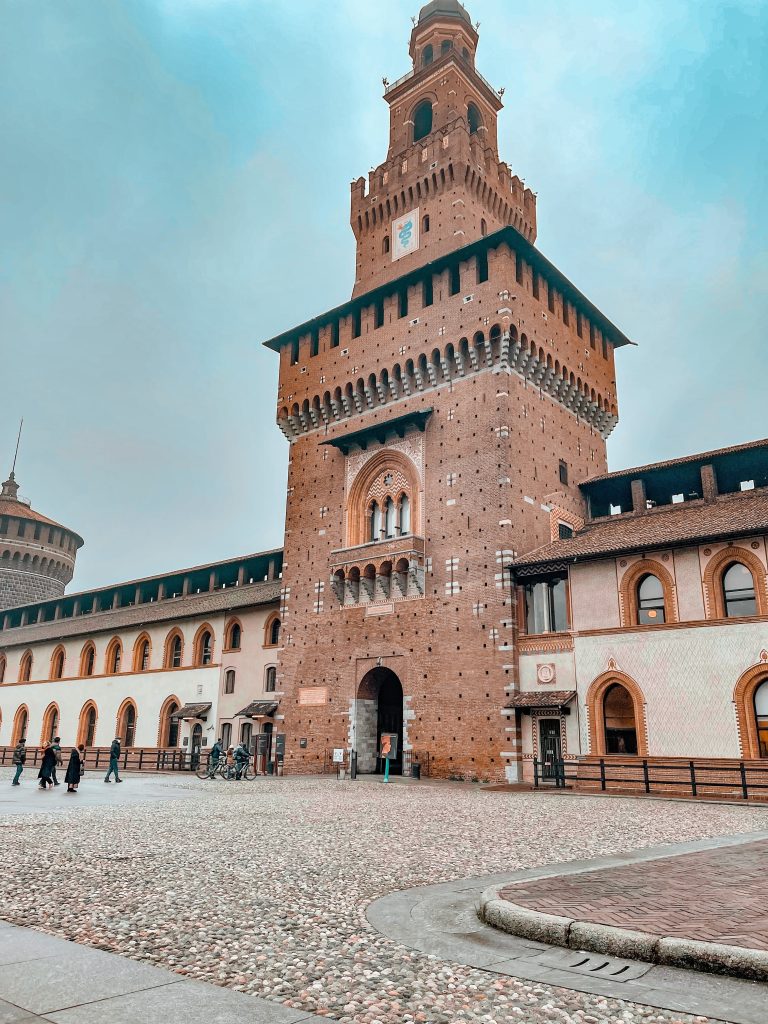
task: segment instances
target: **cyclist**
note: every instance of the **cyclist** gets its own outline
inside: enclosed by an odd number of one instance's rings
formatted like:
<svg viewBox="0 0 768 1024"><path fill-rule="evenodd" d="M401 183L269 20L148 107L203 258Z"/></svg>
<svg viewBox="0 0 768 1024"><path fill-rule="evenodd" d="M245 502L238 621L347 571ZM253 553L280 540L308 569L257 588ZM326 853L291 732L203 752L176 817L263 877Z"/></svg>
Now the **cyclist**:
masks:
<svg viewBox="0 0 768 1024"><path fill-rule="evenodd" d="M235 779L240 780L244 770L247 765L250 758L250 753L245 743L242 740L234 752L234 758L236 770Z"/></svg>
<svg viewBox="0 0 768 1024"><path fill-rule="evenodd" d="M216 768L217 768L223 752L223 746L220 738L218 738L211 749L210 756L210 763L209 772L211 777L215 777Z"/></svg>

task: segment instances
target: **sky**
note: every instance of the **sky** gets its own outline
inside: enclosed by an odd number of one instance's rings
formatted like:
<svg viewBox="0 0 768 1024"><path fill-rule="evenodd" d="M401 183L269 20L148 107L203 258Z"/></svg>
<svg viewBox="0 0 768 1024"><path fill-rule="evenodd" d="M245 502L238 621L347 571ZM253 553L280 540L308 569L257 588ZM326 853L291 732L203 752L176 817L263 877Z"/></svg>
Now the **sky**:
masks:
<svg viewBox="0 0 768 1024"><path fill-rule="evenodd" d="M20 417L25 423L16 477L36 508L85 537L72 589L84 589L281 545L289 448L275 425L277 358L261 341L349 298L354 277L354 240L349 224L349 183L385 158L389 122L380 79L394 80L409 69L408 39L417 4L388 0L0 0L0 475L9 470ZM612 470L766 436L767 196L768 0L469 0L467 9L480 24L478 68L505 96L499 126L500 154L538 195L538 248L638 345L616 352L621 420L608 443Z"/></svg>

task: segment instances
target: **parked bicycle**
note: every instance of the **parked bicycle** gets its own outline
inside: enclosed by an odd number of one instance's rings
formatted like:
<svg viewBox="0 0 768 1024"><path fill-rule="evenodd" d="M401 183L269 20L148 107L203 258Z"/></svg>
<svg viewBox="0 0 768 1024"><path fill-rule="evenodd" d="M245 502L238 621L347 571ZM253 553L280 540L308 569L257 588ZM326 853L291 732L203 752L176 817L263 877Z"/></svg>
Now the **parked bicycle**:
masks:
<svg viewBox="0 0 768 1024"><path fill-rule="evenodd" d="M256 777L250 759L240 764L228 764L224 756L215 765L210 760L196 772L197 777L202 780L211 780L218 777L228 781L242 779L249 781Z"/></svg>

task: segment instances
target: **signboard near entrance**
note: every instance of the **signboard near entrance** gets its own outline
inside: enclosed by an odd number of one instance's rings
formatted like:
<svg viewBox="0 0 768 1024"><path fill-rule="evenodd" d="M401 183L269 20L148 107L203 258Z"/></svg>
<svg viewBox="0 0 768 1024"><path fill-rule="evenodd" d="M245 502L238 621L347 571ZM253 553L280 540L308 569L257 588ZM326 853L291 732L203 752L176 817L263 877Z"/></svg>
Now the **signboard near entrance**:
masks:
<svg viewBox="0 0 768 1024"><path fill-rule="evenodd" d="M382 733L380 743L380 757L388 761L393 761L397 759L398 743L398 733Z"/></svg>
<svg viewBox="0 0 768 1024"><path fill-rule="evenodd" d="M266 757L269 751L269 746L270 734L266 733L260 733L256 735L256 755Z"/></svg>
<svg viewBox="0 0 768 1024"><path fill-rule="evenodd" d="M277 763L281 763L284 761L285 751L285 734L277 734L275 737L275 759Z"/></svg>

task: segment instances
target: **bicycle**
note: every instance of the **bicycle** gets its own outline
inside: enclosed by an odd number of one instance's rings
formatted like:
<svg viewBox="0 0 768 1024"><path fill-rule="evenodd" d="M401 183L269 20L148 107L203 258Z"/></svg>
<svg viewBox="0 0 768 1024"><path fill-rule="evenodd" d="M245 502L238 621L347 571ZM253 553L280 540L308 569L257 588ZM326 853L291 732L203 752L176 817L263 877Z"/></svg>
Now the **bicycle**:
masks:
<svg viewBox="0 0 768 1024"><path fill-rule="evenodd" d="M196 774L198 779L205 780L207 779L212 780L217 776L224 777L224 769L227 768L225 757L221 757L216 763L212 763L210 757L205 766L198 768Z"/></svg>
<svg viewBox="0 0 768 1024"><path fill-rule="evenodd" d="M236 763L230 766L225 763L222 777L228 781L240 779L244 779L250 781L256 777L252 766L250 758L239 765Z"/></svg>

